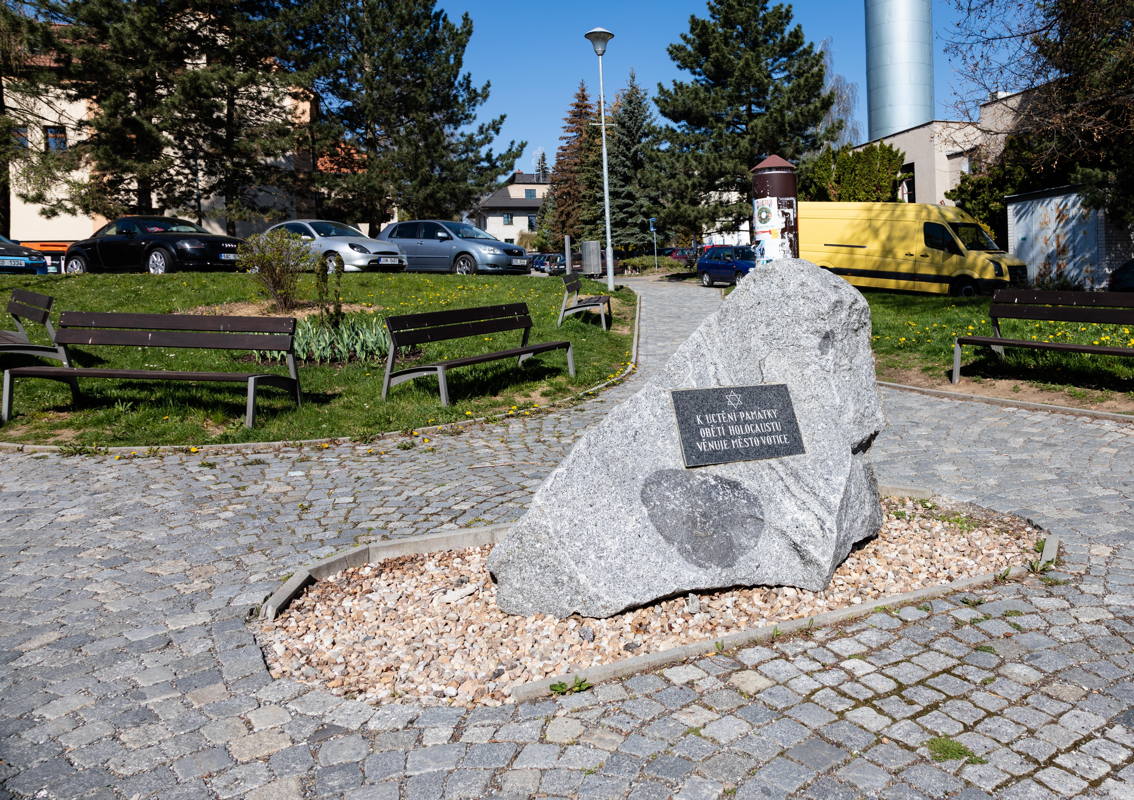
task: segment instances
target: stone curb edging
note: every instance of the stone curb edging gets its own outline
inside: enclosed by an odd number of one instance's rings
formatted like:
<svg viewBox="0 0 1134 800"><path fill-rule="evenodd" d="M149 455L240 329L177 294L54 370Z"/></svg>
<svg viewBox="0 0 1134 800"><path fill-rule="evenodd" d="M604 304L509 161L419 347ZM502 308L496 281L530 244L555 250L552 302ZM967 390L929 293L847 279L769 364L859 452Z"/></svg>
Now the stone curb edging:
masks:
<svg viewBox="0 0 1134 800"><path fill-rule="evenodd" d="M307 586L342 570L405 555L462 549L497 543L510 528L509 523L466 530L454 529L415 537L401 541L383 541L359 546L331 556L294 573L262 604L260 619L274 620Z"/></svg>
<svg viewBox="0 0 1134 800"><path fill-rule="evenodd" d="M597 683L623 677L688 659L770 640L814 627L825 627L875 613L879 606L893 604L905 605L987 585L1005 577L1016 578L1028 573L1030 567L1016 566L1003 573L990 573L878 598L874 602L833 610L812 616L731 633L717 639L700 641L592 667L567 672L511 687L509 694L516 703L548 695L553 684L562 683L568 685L577 678ZM400 541L386 541L363 545L331 556L291 575L261 606L260 619L274 620L307 586L342 570L405 555L482 546L499 542L510 529L510 523L467 530L448 530ZM879 486L880 495L928 499L939 495L927 490L913 487ZM1036 567L1055 564L1059 545L1058 535L1048 533Z"/></svg>
<svg viewBox="0 0 1134 800"><path fill-rule="evenodd" d="M623 677L699 656L714 656L718 650L725 651L771 640L815 627L825 627L875 613L880 606L895 604L905 605L986 585L1003 577L1014 578L1027 574L1028 567L1018 566L1009 569L1006 576L1002 573L990 573L895 595L885 595L868 604L862 604L725 635L717 639L691 643L655 653L651 653L593 667L568 672L512 687L510 694L515 702L525 702L551 693L550 686L561 682L569 686L577 678L593 683L598 683ZM1049 536L1047 540L1055 550L1058 546L1057 537Z"/></svg>
<svg viewBox="0 0 1134 800"><path fill-rule="evenodd" d="M960 392L908 385L884 381L875 381L881 387L926 395L945 399L981 402L988 404L1025 410L1049 412L1134 424L1134 415L1121 414L1052 404L1039 403Z"/></svg>
<svg viewBox="0 0 1134 800"><path fill-rule="evenodd" d="M335 445L356 443L354 437L335 437L321 439L207 444L199 445L168 445L108 446L100 449L107 455L144 452L158 455L188 451L190 447L197 447L193 455L212 453L268 452L287 448L324 444ZM606 387L621 381L637 368L641 326L640 322L643 297L630 286L621 285L616 288L627 288L637 296L630 363L616 376L579 392L551 403L549 408L582 400L587 400ZM0 453L55 453L61 450L61 446L0 442ZM435 431L442 428L462 427L474 424L501 420L508 417L505 413L496 416L458 420L440 425L415 428L420 431ZM374 438L400 435L400 431L388 431L375 434Z"/></svg>

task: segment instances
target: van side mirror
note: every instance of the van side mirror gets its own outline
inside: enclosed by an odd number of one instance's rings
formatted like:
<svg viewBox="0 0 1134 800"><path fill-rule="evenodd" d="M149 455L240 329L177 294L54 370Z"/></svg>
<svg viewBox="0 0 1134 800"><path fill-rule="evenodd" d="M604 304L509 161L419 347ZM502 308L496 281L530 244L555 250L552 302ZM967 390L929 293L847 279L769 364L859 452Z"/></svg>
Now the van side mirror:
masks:
<svg viewBox="0 0 1134 800"><path fill-rule="evenodd" d="M436 238L442 240L446 240L451 238L450 234L443 230L436 232Z"/></svg>

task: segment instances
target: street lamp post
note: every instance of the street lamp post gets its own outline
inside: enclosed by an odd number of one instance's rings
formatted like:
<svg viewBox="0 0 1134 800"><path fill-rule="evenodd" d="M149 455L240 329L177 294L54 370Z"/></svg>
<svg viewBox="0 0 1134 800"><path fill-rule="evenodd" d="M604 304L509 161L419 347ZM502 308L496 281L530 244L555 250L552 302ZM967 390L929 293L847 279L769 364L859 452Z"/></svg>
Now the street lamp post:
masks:
<svg viewBox="0 0 1134 800"><path fill-rule="evenodd" d="M606 50L607 44L615 35L604 28L596 27L584 35L590 41L598 58L600 91L599 101L601 138L606 241L607 285L609 291L614 291L614 263L611 228L608 165L605 120L605 110L604 87L602 57Z"/></svg>

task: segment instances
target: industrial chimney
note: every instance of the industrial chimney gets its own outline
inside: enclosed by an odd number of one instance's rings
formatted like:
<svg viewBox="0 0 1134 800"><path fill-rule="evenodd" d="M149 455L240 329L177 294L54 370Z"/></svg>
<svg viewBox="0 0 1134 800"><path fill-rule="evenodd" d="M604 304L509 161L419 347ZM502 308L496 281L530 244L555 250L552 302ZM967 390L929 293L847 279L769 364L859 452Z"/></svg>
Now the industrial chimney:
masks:
<svg viewBox="0 0 1134 800"><path fill-rule="evenodd" d="M867 63L869 140L873 140L931 121L933 114L933 60L931 0L865 0Z"/></svg>

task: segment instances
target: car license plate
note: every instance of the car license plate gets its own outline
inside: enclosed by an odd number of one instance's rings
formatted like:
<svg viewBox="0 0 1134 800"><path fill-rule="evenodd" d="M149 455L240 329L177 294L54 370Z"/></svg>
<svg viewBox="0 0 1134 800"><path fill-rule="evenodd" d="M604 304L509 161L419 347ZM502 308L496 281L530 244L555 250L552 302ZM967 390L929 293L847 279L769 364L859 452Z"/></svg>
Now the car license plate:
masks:
<svg viewBox="0 0 1134 800"><path fill-rule="evenodd" d="M23 266L25 262L21 259L0 259L0 266L14 267Z"/></svg>
<svg viewBox="0 0 1134 800"><path fill-rule="evenodd" d="M398 257L379 257L378 261L380 265L395 264L400 263Z"/></svg>
<svg viewBox="0 0 1134 800"><path fill-rule="evenodd" d="M525 266L527 262L526 263L526 259L520 258L512 258L511 261L512 266Z"/></svg>
<svg viewBox="0 0 1134 800"><path fill-rule="evenodd" d="M220 260L236 260L238 255L234 253L220 253Z"/></svg>

